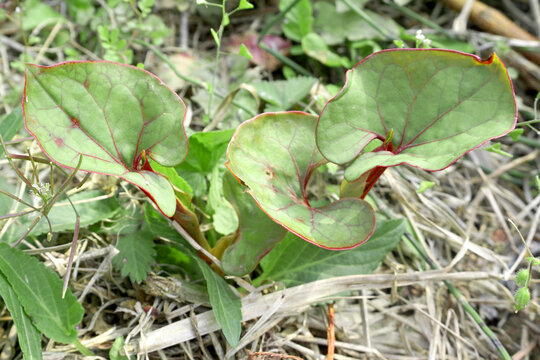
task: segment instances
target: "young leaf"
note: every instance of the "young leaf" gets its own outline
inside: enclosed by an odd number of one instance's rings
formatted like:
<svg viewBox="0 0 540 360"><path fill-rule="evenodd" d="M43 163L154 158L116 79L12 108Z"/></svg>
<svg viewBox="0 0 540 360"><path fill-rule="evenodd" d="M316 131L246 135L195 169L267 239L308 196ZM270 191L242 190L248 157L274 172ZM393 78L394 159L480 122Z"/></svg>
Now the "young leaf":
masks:
<svg viewBox="0 0 540 360"><path fill-rule="evenodd" d="M187 139L183 126L185 107L181 99L155 76L136 67L100 61L69 62L47 67L27 64L23 106L23 111L26 128L36 139L46 154L58 164L68 168L75 168L80 156L84 156L80 170L117 176L135 184L151 197L165 215L172 216L176 208L174 191L166 178L142 166L143 154L164 166L175 166L183 160L187 153Z"/></svg>
<svg viewBox="0 0 540 360"><path fill-rule="evenodd" d="M376 230L369 240L362 246L348 251L332 251L312 246L292 234L288 234L285 239L281 242L260 261L264 273L255 281L257 285L266 280L283 281L288 287L326 278L356 274L367 274L372 272L392 249L396 246L405 230L405 223L401 220L389 220L387 221L378 221Z"/></svg>
<svg viewBox="0 0 540 360"><path fill-rule="evenodd" d="M239 225L234 236L234 242L226 249L221 258L222 266L224 272L231 275L242 276L247 274L254 270L260 259L272 249L287 234L287 230L269 218L257 205L249 195L245 194L244 189L237 181L232 174L228 173L223 177L223 189L226 199L230 202L237 212L239 221Z"/></svg>
<svg viewBox="0 0 540 360"><path fill-rule="evenodd" d="M353 161L345 171L346 180L352 181L376 166L390 167L404 163L432 171L440 170L447 167L471 150L492 139L508 133L516 125L517 111L512 85L504 66L497 56L493 55L487 60L482 60L475 56L454 51L427 49L395 49L379 52L368 56L347 73L347 81L340 93L328 103L320 116L317 128L317 144L324 157L333 162L343 164ZM394 131L392 141L373 152L361 153L365 146L375 139L384 141L390 131Z"/></svg>
<svg viewBox="0 0 540 360"><path fill-rule="evenodd" d="M151 232L144 226L140 229L140 221L136 220L130 224L124 225L119 234L119 239L116 247L120 252L111 260L116 269L121 271L122 276L128 276L132 282L140 283L145 279L154 261L155 252L154 247L153 236Z"/></svg>
<svg viewBox="0 0 540 360"><path fill-rule="evenodd" d="M485 148L486 151L492 152L497 154L500 155L512 158L513 156L513 155L509 153L502 150L501 147L501 143L499 143L497 142L490 146Z"/></svg>
<svg viewBox="0 0 540 360"><path fill-rule="evenodd" d="M196 256L193 258L197 261L206 281L211 304L215 317L223 332L229 344L233 347L237 345L240 337L242 316L241 309L241 301L233 292L225 280L211 269L203 260Z"/></svg>
<svg viewBox="0 0 540 360"><path fill-rule="evenodd" d="M18 341L23 354L24 359L30 359L41 360L42 356L41 337L39 332L33 324L31 319L24 311L22 306L12 288L3 275L0 275L0 293L13 319L13 321L17 329Z"/></svg>
<svg viewBox="0 0 540 360"><path fill-rule="evenodd" d="M375 219L373 210L369 204L361 199L353 198L342 199L322 207L312 207L308 199L307 186L313 171L326 162L316 148L314 134L316 117L302 112L284 112L263 114L245 122L238 127L229 145L227 156L229 160L226 164L233 174L247 185L251 194L263 211L284 227L308 241L325 248L338 249L352 248L366 241L374 229Z"/></svg>
<svg viewBox="0 0 540 360"><path fill-rule="evenodd" d="M77 340L77 332L74 327L82 320L84 310L68 288L64 298L62 298L62 282L54 272L36 259L25 254L19 250L2 243L0 247L0 271L11 286L26 313L31 317L37 329L55 341L68 344Z"/></svg>
<svg viewBox="0 0 540 360"><path fill-rule="evenodd" d="M240 10L252 9L254 6L247 0L240 0L239 4L237 9Z"/></svg>
<svg viewBox="0 0 540 360"><path fill-rule="evenodd" d="M254 57L253 56L250 52L248 48L242 43L240 46L239 52L238 53L239 55L244 57L250 60Z"/></svg>
<svg viewBox="0 0 540 360"><path fill-rule="evenodd" d="M418 194L422 193L431 188L435 185L435 183L431 181L422 181L419 186L417 192Z"/></svg>

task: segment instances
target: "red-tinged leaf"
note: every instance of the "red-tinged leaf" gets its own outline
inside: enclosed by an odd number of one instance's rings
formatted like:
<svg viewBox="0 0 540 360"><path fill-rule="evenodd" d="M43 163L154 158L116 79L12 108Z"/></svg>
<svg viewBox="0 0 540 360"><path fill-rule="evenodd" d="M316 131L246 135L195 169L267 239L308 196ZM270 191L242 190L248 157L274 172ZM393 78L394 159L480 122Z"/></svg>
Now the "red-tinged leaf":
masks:
<svg viewBox="0 0 540 360"><path fill-rule="evenodd" d="M75 168L81 154L83 158L80 170L118 176L136 185L152 198L165 215L172 216L177 208L173 188L165 177L151 170L149 166L142 168L143 154L164 166L174 166L181 162L187 154L187 139L183 126L185 107L181 99L155 76L139 68L103 61L88 62L68 62L48 67L26 65L26 79L23 103L23 113L27 130L34 136L45 153L55 162L65 167Z"/></svg>
<svg viewBox="0 0 540 360"><path fill-rule="evenodd" d="M314 136L316 117L302 112L284 112L263 114L245 122L237 129L229 145L227 156L230 161L226 164L236 177L245 183L249 188L248 192L252 195L262 210L277 222L302 238L319 246L332 249L343 249L355 247L367 240L373 231L375 223L374 211L368 203L358 198L346 198L321 207L311 207L307 193L307 185L314 170L325 161L317 149Z"/></svg>
<svg viewBox="0 0 540 360"><path fill-rule="evenodd" d="M320 116L316 134L318 147L324 157L333 162L343 164L351 162L345 172L346 180L353 181L377 166L384 168L406 163L410 165L432 171L444 169L456 161L466 153L491 139L502 136L514 128L517 117L517 109L512 85L505 67L496 55L484 61L473 55L447 50L421 49L395 49L379 52L368 56L347 73L347 81L340 93L328 103ZM385 142L373 152L363 151L366 145L375 140Z"/></svg>

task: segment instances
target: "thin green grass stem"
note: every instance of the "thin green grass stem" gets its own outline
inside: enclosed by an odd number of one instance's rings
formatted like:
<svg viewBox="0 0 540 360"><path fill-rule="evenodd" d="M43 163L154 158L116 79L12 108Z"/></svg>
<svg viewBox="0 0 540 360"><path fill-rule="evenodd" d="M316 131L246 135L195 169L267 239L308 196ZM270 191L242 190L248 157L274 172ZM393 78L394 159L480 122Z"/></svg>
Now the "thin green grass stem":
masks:
<svg viewBox="0 0 540 360"><path fill-rule="evenodd" d="M154 46L147 42L143 40L138 39L134 39L134 42L144 46L151 50L155 55L168 65L169 68L174 72L176 76L185 81L192 84L206 89L207 87L206 83L204 82L186 75L182 74L176 67L167 57L167 56ZM250 116L254 116L257 115L249 109L244 106L233 100L231 104L245 112ZM214 95L221 99L223 99L227 96L222 94L218 91L214 90Z"/></svg>
<svg viewBox="0 0 540 360"><path fill-rule="evenodd" d="M473 319L489 339L504 360L511 360L512 358L504 346L493 331L489 328L482 318L461 293L450 281L444 279L444 283L452 294L463 308ZM410 243L418 253L420 253L431 269L438 270L440 269L425 252L421 245L413 236L408 233L405 234Z"/></svg>

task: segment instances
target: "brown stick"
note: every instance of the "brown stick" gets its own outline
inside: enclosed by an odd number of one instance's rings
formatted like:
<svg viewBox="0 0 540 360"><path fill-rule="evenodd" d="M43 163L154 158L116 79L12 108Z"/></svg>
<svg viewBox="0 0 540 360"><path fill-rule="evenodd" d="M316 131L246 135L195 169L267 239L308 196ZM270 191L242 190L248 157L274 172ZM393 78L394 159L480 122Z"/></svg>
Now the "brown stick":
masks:
<svg viewBox="0 0 540 360"><path fill-rule="evenodd" d="M330 304L328 308L328 320L329 322L327 330L327 350L328 348L327 356L327 360L333 360L334 358L335 346L335 330L334 323L335 311L333 305L334 304Z"/></svg>
<svg viewBox="0 0 540 360"><path fill-rule="evenodd" d="M516 39L535 41L539 41L536 37L520 27L501 12L479 1L475 1L472 7L470 18L471 22L480 28L490 33ZM443 3L450 8L456 11L461 11L467 0L442 0ZM529 59L539 65L540 65L540 54L527 51L522 51L523 54Z"/></svg>

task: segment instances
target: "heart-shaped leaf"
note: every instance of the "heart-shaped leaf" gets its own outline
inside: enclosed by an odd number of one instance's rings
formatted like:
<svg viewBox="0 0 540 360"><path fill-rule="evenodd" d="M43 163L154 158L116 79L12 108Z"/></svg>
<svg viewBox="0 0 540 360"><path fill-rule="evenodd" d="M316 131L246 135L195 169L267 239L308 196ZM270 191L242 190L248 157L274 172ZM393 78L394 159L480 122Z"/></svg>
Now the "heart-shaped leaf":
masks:
<svg viewBox="0 0 540 360"><path fill-rule="evenodd" d="M373 209L367 202L357 198L346 198L321 207L311 207L308 198L307 185L314 170L325 161L317 149L315 142L316 117L302 112L265 113L239 125L229 145L227 155L229 160L227 166L235 175L249 187L249 192L264 212L287 229L308 241L325 248L336 249L352 248L364 242L373 232L375 221Z"/></svg>
<svg viewBox="0 0 540 360"><path fill-rule="evenodd" d="M187 139L183 126L185 106L181 99L155 76L136 67L101 61L68 62L49 67L27 65L23 109L26 128L36 139L48 157L60 165L75 169L81 154L83 158L80 170L106 174L120 177L138 186L152 198L165 215L172 216L176 208L174 192L168 180L148 167L143 167L143 153L163 166L174 166L181 162L187 154Z"/></svg>
<svg viewBox="0 0 540 360"><path fill-rule="evenodd" d="M444 169L471 150L492 139L506 134L516 125L517 111L512 85L505 67L495 54L487 60L482 60L473 55L447 50L421 49L395 49L375 53L363 60L347 73L347 81L340 93L328 103L320 116L316 134L319 150L329 161L344 164L356 159L346 170L345 178L351 182L376 166L389 167L404 163L432 171ZM374 139L385 142L373 152L361 152Z"/></svg>
<svg viewBox="0 0 540 360"><path fill-rule="evenodd" d="M244 193L244 189L236 180L232 174L228 173L223 177L223 189L225 197L231 204L237 213L239 220L239 225L233 237L234 243L227 247L221 258L222 268L225 273L231 275L242 276L247 274L254 270L261 258L269 252L277 243L283 239L288 232L285 228L276 223L257 207L257 205L250 196Z"/></svg>

